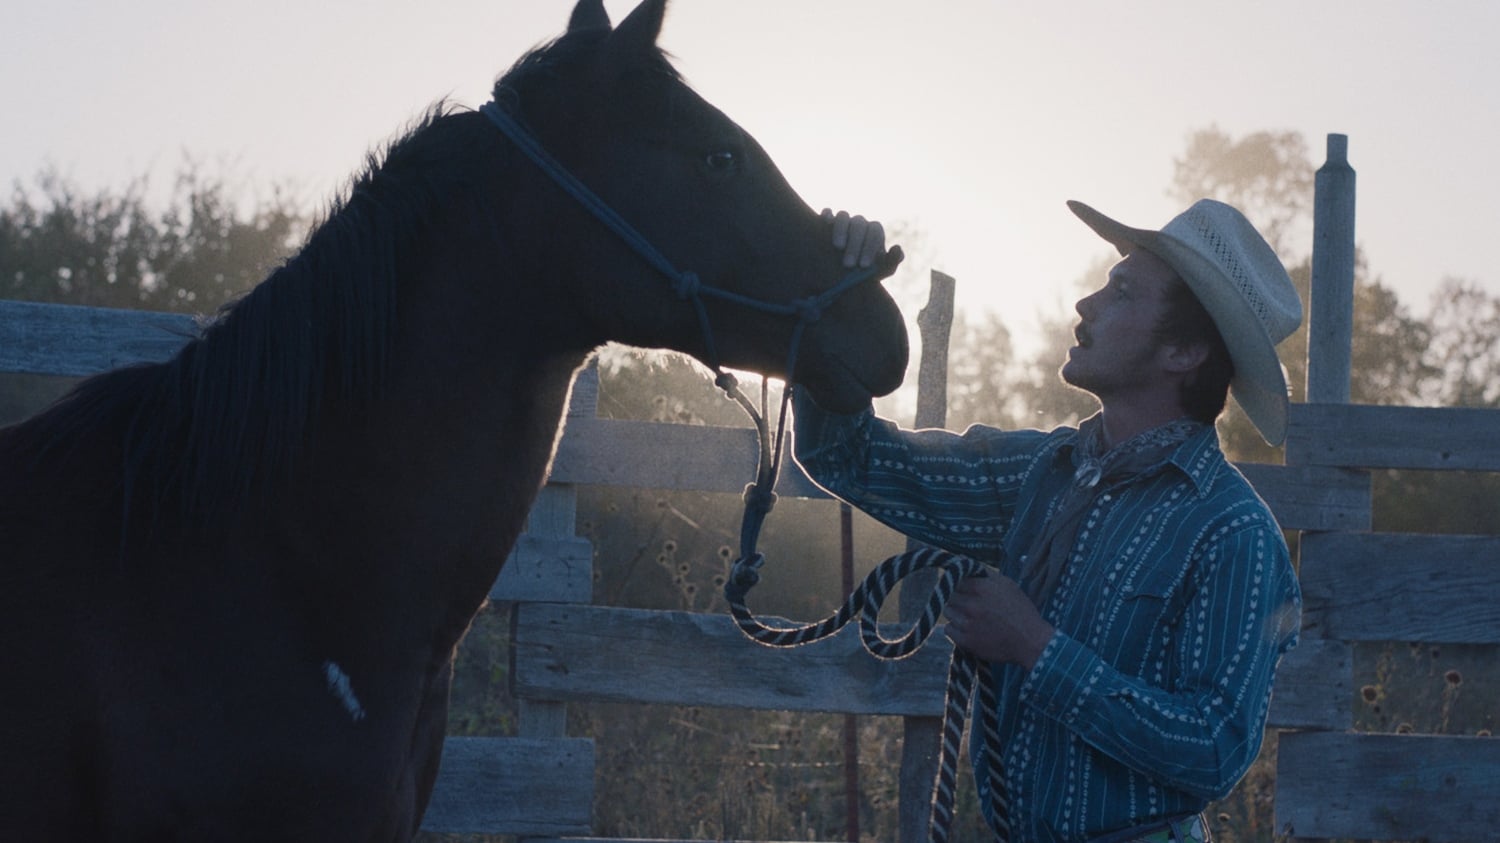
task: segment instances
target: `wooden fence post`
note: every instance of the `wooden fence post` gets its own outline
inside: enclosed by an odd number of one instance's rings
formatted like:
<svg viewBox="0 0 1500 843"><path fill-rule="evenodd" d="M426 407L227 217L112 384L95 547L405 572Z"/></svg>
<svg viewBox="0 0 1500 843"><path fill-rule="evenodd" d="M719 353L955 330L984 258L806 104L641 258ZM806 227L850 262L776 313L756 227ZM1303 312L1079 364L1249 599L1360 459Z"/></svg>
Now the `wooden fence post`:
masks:
<svg viewBox="0 0 1500 843"><path fill-rule="evenodd" d="M929 300L917 317L922 347L918 376L918 389L915 428L942 427L946 420L949 335L953 318L955 279L934 269L931 273ZM925 843L929 838L928 827L933 786L937 772L938 753L941 737L941 717L903 717L903 743L899 785L899 838L902 843ZM920 616L937 579L937 572L928 570L908 576L901 586L898 615L903 624L914 623Z"/></svg>
<svg viewBox="0 0 1500 843"><path fill-rule="evenodd" d="M1347 135L1329 134L1327 140L1327 161L1315 174L1314 236L1308 331L1307 370L1307 403L1347 403L1351 396L1351 378L1353 307L1355 172L1347 161Z"/></svg>
<svg viewBox="0 0 1500 843"><path fill-rule="evenodd" d="M1347 159L1348 141L1346 134L1328 134L1326 160L1315 176L1313 249L1309 301L1305 399L1306 403L1345 404L1351 400L1353 309L1355 174ZM1304 617L1303 648L1317 644L1326 632L1319 623L1310 629ZM1273 811L1279 828L1283 809L1279 786ZM1285 461L1289 466L1299 461L1298 448L1287 447ZM1299 541L1299 567L1306 544ZM1288 841L1301 840L1293 832Z"/></svg>

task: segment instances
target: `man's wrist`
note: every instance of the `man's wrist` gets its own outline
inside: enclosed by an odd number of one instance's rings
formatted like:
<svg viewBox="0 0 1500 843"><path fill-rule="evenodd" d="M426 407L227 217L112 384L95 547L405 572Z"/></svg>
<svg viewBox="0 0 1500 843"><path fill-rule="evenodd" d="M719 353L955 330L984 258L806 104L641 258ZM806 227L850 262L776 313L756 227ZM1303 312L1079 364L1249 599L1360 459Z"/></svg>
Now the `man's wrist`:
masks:
<svg viewBox="0 0 1500 843"><path fill-rule="evenodd" d="M1055 633L1055 629L1051 624L1041 621L1036 629L1032 634L1028 635L1026 648L1021 655L1020 665L1028 671L1032 670L1043 654Z"/></svg>

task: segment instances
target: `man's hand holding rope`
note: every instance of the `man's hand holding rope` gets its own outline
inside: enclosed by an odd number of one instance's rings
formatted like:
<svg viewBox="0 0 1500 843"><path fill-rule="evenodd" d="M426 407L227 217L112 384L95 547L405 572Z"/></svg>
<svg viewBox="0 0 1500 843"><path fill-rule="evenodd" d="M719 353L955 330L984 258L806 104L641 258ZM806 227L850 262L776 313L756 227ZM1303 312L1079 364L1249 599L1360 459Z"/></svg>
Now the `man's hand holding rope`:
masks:
<svg viewBox="0 0 1500 843"><path fill-rule="evenodd" d="M1014 663L1029 669L1034 666L1054 633L1054 627L1043 619L1035 606L1013 579L993 573L982 576L970 576L959 583L943 612L949 621L944 628L945 635L958 647L987 662Z"/></svg>

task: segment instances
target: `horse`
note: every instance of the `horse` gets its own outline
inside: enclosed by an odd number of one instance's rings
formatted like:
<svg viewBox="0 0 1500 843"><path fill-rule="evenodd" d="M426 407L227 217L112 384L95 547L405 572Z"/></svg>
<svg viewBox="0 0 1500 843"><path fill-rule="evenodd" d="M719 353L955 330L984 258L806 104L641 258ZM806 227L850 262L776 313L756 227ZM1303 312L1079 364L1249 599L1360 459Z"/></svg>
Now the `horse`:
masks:
<svg viewBox="0 0 1500 843"><path fill-rule="evenodd" d="M871 281L840 285L845 271L826 224L788 185L764 150L741 128L693 91L656 44L667 0L644 0L614 27L599 0L578 0L563 35L528 52L496 81L489 114L439 102L368 162L294 255L220 313L171 359L98 374L36 416L0 432L0 838L22 840L399 841L416 834L439 766L454 651L507 557L548 469L574 375L603 342L677 350L710 363L786 377L822 406L847 413L900 385L908 352L901 314L880 284L900 255L881 261ZM673 279L588 207L492 118L501 113L673 266L690 267Z"/></svg>

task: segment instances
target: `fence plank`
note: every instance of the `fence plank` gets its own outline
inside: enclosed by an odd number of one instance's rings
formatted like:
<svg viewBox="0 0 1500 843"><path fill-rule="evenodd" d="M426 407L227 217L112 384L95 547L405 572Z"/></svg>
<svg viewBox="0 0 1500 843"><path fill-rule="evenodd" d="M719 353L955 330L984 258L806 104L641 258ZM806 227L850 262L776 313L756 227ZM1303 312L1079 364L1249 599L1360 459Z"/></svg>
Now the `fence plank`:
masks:
<svg viewBox="0 0 1500 843"><path fill-rule="evenodd" d="M519 537L490 593L490 599L500 601L589 602L592 598L592 544L583 538L548 538L527 533Z"/></svg>
<svg viewBox="0 0 1500 843"><path fill-rule="evenodd" d="M438 777L422 826L423 831L449 833L481 833L549 836L589 834L593 794L594 749L592 739L549 739L448 737Z"/></svg>
<svg viewBox="0 0 1500 843"><path fill-rule="evenodd" d="M49 375L86 376L128 364L165 360L199 332L196 321L187 315L0 300L0 371Z"/></svg>
<svg viewBox="0 0 1500 843"><path fill-rule="evenodd" d="M936 715L941 713L950 644L939 634L912 657L896 662L879 661L862 650L853 627L826 641L788 650L774 650L747 639L728 616L584 606L527 604L515 608L513 692L518 696L570 701L591 700L886 715Z"/></svg>
<svg viewBox="0 0 1500 843"><path fill-rule="evenodd" d="M941 715L951 645L938 634L914 656L898 662L882 662L864 652L852 627L830 640L788 650L772 650L746 639L728 616L599 607L527 604L515 608L514 692L518 697L577 701L581 700L934 717ZM1347 643L1309 639L1291 652L1281 664L1269 719L1271 726L1296 728L1348 728L1352 717L1352 661Z"/></svg>
<svg viewBox="0 0 1500 843"><path fill-rule="evenodd" d="M1494 432L1500 429L1500 410L1471 408L1440 408L1321 404L1293 404L1286 447L1287 463L1362 468L1381 468L1500 471L1500 439Z"/></svg>
<svg viewBox="0 0 1500 843"><path fill-rule="evenodd" d="M1346 730L1353 726L1353 665L1352 646L1344 641L1304 638L1282 661L1278 668L1267 725L1278 728Z"/></svg>
<svg viewBox="0 0 1500 843"><path fill-rule="evenodd" d="M555 455L549 477L550 482L738 493L755 477L758 444L751 428L673 424L590 418L570 418ZM777 487L778 494L790 497L828 498L789 460L785 462Z"/></svg>
<svg viewBox="0 0 1500 843"><path fill-rule="evenodd" d="M1500 537L1377 533L1331 533L1304 535L1300 576L1304 597L1304 626L1324 637L1355 641L1420 641L1481 644L1500 643Z"/></svg>
<svg viewBox="0 0 1500 843"><path fill-rule="evenodd" d="M1280 526L1286 530L1368 530L1371 525L1372 483L1367 473L1336 468L1239 463L1237 467L1271 508Z"/></svg>
<svg viewBox="0 0 1500 843"><path fill-rule="evenodd" d="M1279 740L1275 808L1277 833L1302 838L1356 838L1386 840L1468 841L1492 840L1500 824L1500 801L1493 796L1500 783L1500 742L1492 738L1418 735L1361 734L1342 732L1283 733Z"/></svg>
<svg viewBox="0 0 1500 843"><path fill-rule="evenodd" d="M550 477L555 482L738 493L754 474L756 447L754 432L747 428L663 424L609 419L570 419L555 456ZM1283 528L1306 530L1360 530L1370 528L1371 485L1366 473L1335 468L1244 463L1237 466L1271 507ZM785 497L828 498L793 462L786 463L776 490Z"/></svg>

